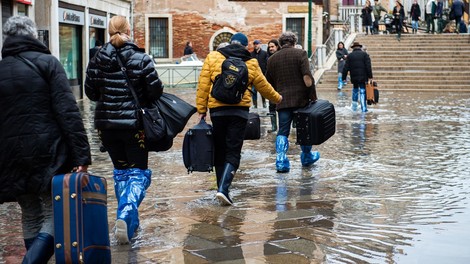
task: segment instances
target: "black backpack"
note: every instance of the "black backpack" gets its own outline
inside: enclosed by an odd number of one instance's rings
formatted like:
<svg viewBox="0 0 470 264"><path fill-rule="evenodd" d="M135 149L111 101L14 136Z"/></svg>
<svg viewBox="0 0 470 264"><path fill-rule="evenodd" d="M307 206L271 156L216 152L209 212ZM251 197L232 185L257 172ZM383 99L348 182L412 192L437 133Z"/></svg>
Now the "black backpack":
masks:
<svg viewBox="0 0 470 264"><path fill-rule="evenodd" d="M217 75L214 81L211 93L212 97L224 103L231 104L235 104L239 103L242 99L244 94L247 89L248 83L248 69L245 62L241 58L235 57L227 57L222 64L222 69L221 74Z"/></svg>

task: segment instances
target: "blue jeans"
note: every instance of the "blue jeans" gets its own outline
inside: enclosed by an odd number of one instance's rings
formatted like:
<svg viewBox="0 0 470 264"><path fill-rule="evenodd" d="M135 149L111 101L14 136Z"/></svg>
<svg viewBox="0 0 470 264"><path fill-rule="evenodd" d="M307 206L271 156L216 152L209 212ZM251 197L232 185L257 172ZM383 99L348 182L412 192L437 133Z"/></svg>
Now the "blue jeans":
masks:
<svg viewBox="0 0 470 264"><path fill-rule="evenodd" d="M289 137L291 125L293 120L293 116L294 116L293 112L299 108L288 108L284 109L278 110L278 118L279 126L278 135Z"/></svg>
<svg viewBox="0 0 470 264"><path fill-rule="evenodd" d="M412 29L418 30L418 21L416 20L412 20L411 25L412 25Z"/></svg>
<svg viewBox="0 0 470 264"><path fill-rule="evenodd" d="M39 195L33 194L29 194L21 195L17 197L18 204L20 205L22 214L22 220L23 238L26 239L34 238L40 233L46 233L54 237L53 215L52 202L51 192L46 192Z"/></svg>

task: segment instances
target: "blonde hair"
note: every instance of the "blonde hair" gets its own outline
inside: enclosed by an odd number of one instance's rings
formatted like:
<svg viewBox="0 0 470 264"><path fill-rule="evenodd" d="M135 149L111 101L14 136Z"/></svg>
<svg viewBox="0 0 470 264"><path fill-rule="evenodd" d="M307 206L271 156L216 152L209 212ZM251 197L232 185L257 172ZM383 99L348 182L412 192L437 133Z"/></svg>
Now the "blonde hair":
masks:
<svg viewBox="0 0 470 264"><path fill-rule="evenodd" d="M127 35L130 31L130 25L126 17L120 16L115 16L110 19L109 23L108 30L110 37L110 43L117 48L123 47L125 43L130 39L128 35Z"/></svg>

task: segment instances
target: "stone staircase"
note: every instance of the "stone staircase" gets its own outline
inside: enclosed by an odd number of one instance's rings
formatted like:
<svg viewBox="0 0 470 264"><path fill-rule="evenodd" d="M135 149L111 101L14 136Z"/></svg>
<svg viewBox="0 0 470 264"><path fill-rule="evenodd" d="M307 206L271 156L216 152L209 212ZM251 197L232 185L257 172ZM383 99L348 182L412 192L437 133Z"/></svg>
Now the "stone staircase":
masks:
<svg viewBox="0 0 470 264"><path fill-rule="evenodd" d="M451 91L470 91L470 34L443 34L435 35L421 34L413 35L403 34L400 42L395 35L358 35L355 40L365 46L371 58L374 78L381 90L403 90L436 91L440 90ZM317 89L337 89L337 66L336 62L330 70L325 71L317 85ZM352 85L348 84L346 89L350 89Z"/></svg>

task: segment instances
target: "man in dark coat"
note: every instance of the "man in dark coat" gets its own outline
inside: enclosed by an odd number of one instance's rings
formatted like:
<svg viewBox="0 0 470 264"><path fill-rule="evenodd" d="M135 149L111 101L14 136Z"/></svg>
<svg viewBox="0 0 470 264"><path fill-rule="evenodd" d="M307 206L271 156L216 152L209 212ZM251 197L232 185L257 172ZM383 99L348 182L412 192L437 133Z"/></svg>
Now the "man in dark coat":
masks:
<svg viewBox="0 0 470 264"><path fill-rule="evenodd" d="M5 22L2 35L6 37L2 50L2 58L0 65L0 202L17 201L21 207L23 236L27 252L22 263L47 263L54 252L54 241L51 188L51 180L54 175L70 172L75 168L78 172L86 170L91 161L90 147L80 113L65 72L59 61L53 56L45 45L36 39L37 30L33 21L26 16L12 16Z"/></svg>
<svg viewBox="0 0 470 264"><path fill-rule="evenodd" d="M287 157L287 151L289 147L288 138L293 117L293 112L299 108L304 107L308 104L310 100L316 101L317 99L313 76L310 70L310 66L306 50L294 48L297 42L297 38L295 34L291 32L285 32L280 36L279 41L281 49L272 55L268 61L266 77L268 81L283 97L283 101L276 106L279 122L279 128L276 140L276 150L277 154L276 161L276 170L279 172L288 172L290 169L290 163ZM311 152L312 146L301 146L301 162L303 166L310 166L320 158L319 152Z"/></svg>
<svg viewBox="0 0 470 264"><path fill-rule="evenodd" d="M357 102L359 98L360 100L362 112L367 112L366 93L365 86L368 81L372 81L373 76L372 73L371 61L369 56L366 52L362 50L362 45L358 42L354 42L352 46L353 50L348 56L345 65L343 69L342 77L344 80L347 76L348 72L350 73L350 78L353 85L352 100L352 105L351 107L353 111L357 111ZM359 96L359 89L360 91L360 99Z"/></svg>
<svg viewBox="0 0 470 264"><path fill-rule="evenodd" d="M253 52L250 53L252 57L257 59L259 65L264 75L266 74L266 70L268 58L269 57L267 52L262 49L261 48L261 42L260 40L256 40L253 42L254 48ZM257 93L256 88L252 87L253 94L252 95L252 99L254 107L257 108ZM266 108L266 102L265 98L261 96L263 108Z"/></svg>

